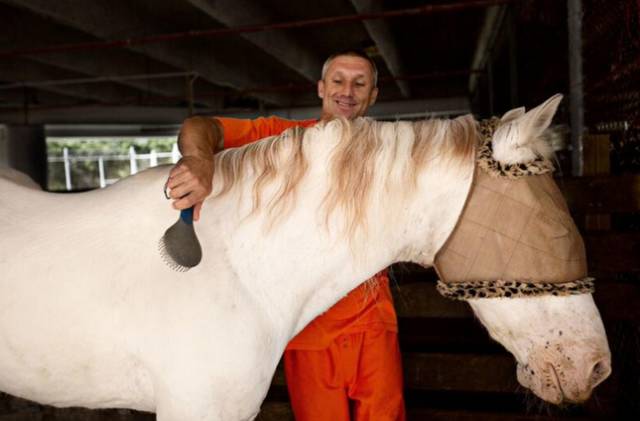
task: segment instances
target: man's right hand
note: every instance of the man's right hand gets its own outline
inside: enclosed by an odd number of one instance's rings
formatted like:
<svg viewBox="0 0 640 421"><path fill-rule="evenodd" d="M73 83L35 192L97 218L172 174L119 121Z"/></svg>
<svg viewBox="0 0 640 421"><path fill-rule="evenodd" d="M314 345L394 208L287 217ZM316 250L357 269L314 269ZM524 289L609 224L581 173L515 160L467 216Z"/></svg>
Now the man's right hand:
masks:
<svg viewBox="0 0 640 421"><path fill-rule="evenodd" d="M173 167L169 174L169 178L166 185L169 197L173 199L172 206L176 209L185 209L194 206L194 212L193 219L197 221L200 216L200 211L204 200L212 192L212 181L214 169L212 155L210 159L191 156L185 156Z"/></svg>
<svg viewBox="0 0 640 421"><path fill-rule="evenodd" d="M212 192L212 181L214 170L214 162L213 157L215 153L222 149L224 143L222 125L214 118L196 116L188 118L183 123L178 141L178 145L183 156L170 172L166 185L166 189L169 196L173 200L172 204L175 209L184 209L194 206L194 220L199 220L201 208L204 200Z"/></svg>

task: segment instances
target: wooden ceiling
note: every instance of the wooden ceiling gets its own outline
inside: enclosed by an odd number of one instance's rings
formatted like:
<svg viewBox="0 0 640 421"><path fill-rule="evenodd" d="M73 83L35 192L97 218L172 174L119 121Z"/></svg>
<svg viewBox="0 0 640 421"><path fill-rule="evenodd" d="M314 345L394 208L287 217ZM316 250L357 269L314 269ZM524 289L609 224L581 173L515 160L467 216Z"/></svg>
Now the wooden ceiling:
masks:
<svg viewBox="0 0 640 421"><path fill-rule="evenodd" d="M364 48L377 62L380 73L380 106L390 116L403 116L426 111L448 113L472 110L481 113L496 112L521 103L528 105L558 91L567 91L567 55L566 2L558 0L324 0L315 2L279 0L0 0L0 122L30 121L39 112L41 122L49 117L57 122L131 120L164 111L170 120L174 110L198 113L255 114L286 109L295 118L295 111L319 105L314 86L325 58L333 52L347 48Z"/></svg>

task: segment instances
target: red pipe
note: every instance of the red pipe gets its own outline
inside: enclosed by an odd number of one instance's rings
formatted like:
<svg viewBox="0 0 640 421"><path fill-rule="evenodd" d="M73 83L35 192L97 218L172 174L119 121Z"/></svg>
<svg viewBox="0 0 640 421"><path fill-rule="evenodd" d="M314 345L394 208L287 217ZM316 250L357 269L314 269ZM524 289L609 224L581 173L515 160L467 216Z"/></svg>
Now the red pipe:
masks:
<svg viewBox="0 0 640 421"><path fill-rule="evenodd" d="M251 25L227 28L221 28L206 30L198 30L125 39L121 40L68 44L56 45L52 46L0 51L0 58L6 58L22 56L85 50L93 50L115 48L122 48L137 45L151 44L192 38L211 37L234 34L260 32L269 30L298 28L327 25L405 16L423 15L441 12L455 12L472 8L480 8L513 2L515 0L471 0L462 2L448 4L428 5L405 9L373 13L369 13L321 18L279 23L259 25Z"/></svg>

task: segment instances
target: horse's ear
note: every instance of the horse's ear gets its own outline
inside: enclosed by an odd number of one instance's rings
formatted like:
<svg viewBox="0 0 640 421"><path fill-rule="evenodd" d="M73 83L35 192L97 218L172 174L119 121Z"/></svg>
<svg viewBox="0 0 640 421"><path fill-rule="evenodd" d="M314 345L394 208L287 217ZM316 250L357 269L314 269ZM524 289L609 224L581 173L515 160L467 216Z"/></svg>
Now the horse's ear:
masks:
<svg viewBox="0 0 640 421"><path fill-rule="evenodd" d="M507 111L500 119L501 123L505 123L509 121L513 120L525 114L525 107L520 107Z"/></svg>
<svg viewBox="0 0 640 421"><path fill-rule="evenodd" d="M542 104L526 113L524 119L523 123L527 125L530 130L531 135L536 136L543 132L543 131L549 127L559 105L563 98L563 95L559 94L555 94Z"/></svg>
<svg viewBox="0 0 640 421"><path fill-rule="evenodd" d="M537 107L521 115L523 108L512 110L505 115L502 120L509 119L507 124L502 124L497 128L492 140L493 148L493 156L497 161L510 164L532 161L537 156L550 157L553 152L549 144L541 135L549 126L563 97L558 93Z"/></svg>

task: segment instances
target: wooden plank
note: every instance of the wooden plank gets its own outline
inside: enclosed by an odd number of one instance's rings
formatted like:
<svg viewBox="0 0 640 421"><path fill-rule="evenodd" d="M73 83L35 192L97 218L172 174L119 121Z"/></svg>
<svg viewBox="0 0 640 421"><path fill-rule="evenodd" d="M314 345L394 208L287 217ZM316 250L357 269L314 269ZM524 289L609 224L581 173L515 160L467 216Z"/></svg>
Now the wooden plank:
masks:
<svg viewBox="0 0 640 421"><path fill-rule="evenodd" d="M391 266L389 272L390 283L393 289L394 286L401 286L405 284L419 282L434 282L439 278L433 267L425 268L417 264L406 262L400 262L402 263L397 263Z"/></svg>
<svg viewBox="0 0 640 421"><path fill-rule="evenodd" d="M155 421L155 414L136 411L125 409L108 409L94 410L82 408L61 408L45 407L43 411L43 420L50 421Z"/></svg>
<svg viewBox="0 0 640 421"><path fill-rule="evenodd" d="M583 155L584 159L583 166L583 171L584 175L610 174L610 136L607 134L589 134L584 136L583 141Z"/></svg>
<svg viewBox="0 0 640 421"><path fill-rule="evenodd" d="M40 405L28 400L16 397L6 393L0 392L0 414L26 413L27 412L36 412L40 409Z"/></svg>
<svg viewBox="0 0 640 421"><path fill-rule="evenodd" d="M417 282L404 284L392 289L396 312L399 317L433 317L468 318L472 316L472 311L467 303L460 301L454 301L443 297L436 289L435 282Z"/></svg>
<svg viewBox="0 0 640 421"><path fill-rule="evenodd" d="M464 354L424 353L403 352L403 366L405 378L405 387L414 389L427 390L471 391L512 392L516 389L516 375L514 359L507 353L485 355L469 353ZM280 363L272 382L273 386L286 386L284 371Z"/></svg>
<svg viewBox="0 0 640 421"><path fill-rule="evenodd" d="M502 345L491 339L483 326L473 316L467 318L408 318L404 317L399 319L399 335L401 350L405 352L421 352L464 353L473 352L479 354L502 354L506 353Z"/></svg>
<svg viewBox="0 0 640 421"><path fill-rule="evenodd" d="M640 175L621 175L617 176L591 176L557 179L558 184L566 199L569 207L574 214L635 212L640 211Z"/></svg>
<svg viewBox="0 0 640 421"><path fill-rule="evenodd" d="M440 420L445 421L532 421L557 420L559 415L550 412L539 414L533 413L527 414L524 405L521 411L517 412L511 411L504 411L500 412L502 408L501 402L496 400L493 410L485 411L458 409L424 408L414 408L407 404L407 421L421 421L425 420L434 421ZM295 421L289 402L266 402L262 407L261 411L255 421ZM576 415L568 414L566 410L561 418L579 421L594 419L586 415ZM464 409L464 403L463 401L458 404Z"/></svg>
<svg viewBox="0 0 640 421"><path fill-rule="evenodd" d="M407 421L432 420L440 420L447 421L454 420L465 421L469 420L502 421L512 420L523 421L569 419L577 421L591 419L595 416L601 417L614 414L613 409L610 405L603 407L601 400L594 411L589 404L577 410L561 410L550 407L546 409L544 413L536 413L528 409L523 396L482 393L471 395L463 393L446 394L437 393L422 399L416 399L409 391L407 405ZM154 414L144 414L133 411L119 414L112 411L95 411L85 410L81 413L73 409L69 410L59 409L54 415L41 412L28 412L12 414L0 415L0 421L72 421L76 419L86 421L139 421L143 419L147 421L155 420ZM285 401L265 401L255 421L295 421L289 402ZM477 399L483 401L481 409L475 408ZM418 407L425 403L434 407ZM79 414L86 418L74 418ZM139 418L142 414L146 418Z"/></svg>
<svg viewBox="0 0 640 421"><path fill-rule="evenodd" d="M291 407L288 402L264 402L262 406L259 414L254 421L295 421Z"/></svg>
<svg viewBox="0 0 640 421"><path fill-rule="evenodd" d="M640 232L629 232L627 233L590 234L584 236L585 245L587 252L588 263L590 272L602 274L615 274L621 272L630 272L640 275Z"/></svg>
<svg viewBox="0 0 640 421"><path fill-rule="evenodd" d="M552 420L557 421L559 418L557 415L545 414L534 414L487 411L444 410L438 409L409 409L407 415L407 421L429 420L430 421L535 421ZM582 416L562 416L561 418L579 421L594 420L589 415ZM499 411L499 406L494 409Z"/></svg>
<svg viewBox="0 0 640 421"><path fill-rule="evenodd" d="M636 322L640 321L640 284L630 284L616 283L596 282L596 290L594 294L594 298L602 317L606 327L612 326L619 321L627 321Z"/></svg>
<svg viewBox="0 0 640 421"><path fill-rule="evenodd" d="M605 232L610 230L612 225L611 222L611 214L607 213L598 213L594 214L588 214L584 216L584 226L583 228L584 232Z"/></svg>
<svg viewBox="0 0 640 421"><path fill-rule="evenodd" d="M610 173L610 137L606 134L587 134L584 138L584 146L583 155L584 159L583 166L583 175L587 176L600 175L605 175ZM590 213L584 216L584 232L607 231L611 229L611 216L606 205L605 208L597 213Z"/></svg>
<svg viewBox="0 0 640 421"><path fill-rule="evenodd" d="M0 421L43 421L43 413L18 413L15 414L0 415Z"/></svg>
<svg viewBox="0 0 640 421"><path fill-rule="evenodd" d="M405 379L405 387L424 390L450 390L470 392L476 391L489 392L512 392L517 389L516 368L514 358L507 354L483 355L472 354L414 353L404 353L403 358L403 363Z"/></svg>
<svg viewBox="0 0 640 421"><path fill-rule="evenodd" d="M0 421L155 421L155 414L126 410L118 410L114 409L108 410L95 410L80 408L55 408L42 405L42 409L37 412L21 412L10 414L0 415Z"/></svg>

